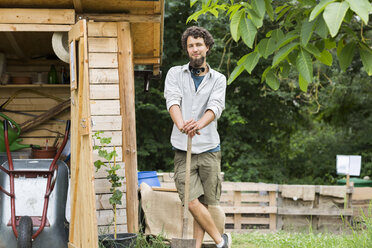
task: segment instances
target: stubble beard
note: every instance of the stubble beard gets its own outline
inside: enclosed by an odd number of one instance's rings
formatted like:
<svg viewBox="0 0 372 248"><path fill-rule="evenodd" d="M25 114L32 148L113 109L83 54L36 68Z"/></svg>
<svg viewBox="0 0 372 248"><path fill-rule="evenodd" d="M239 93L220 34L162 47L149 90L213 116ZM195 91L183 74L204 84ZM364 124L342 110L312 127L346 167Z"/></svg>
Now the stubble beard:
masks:
<svg viewBox="0 0 372 248"><path fill-rule="evenodd" d="M189 57L190 63L191 66L195 68L198 68L202 66L205 61L205 57L203 56L199 57L201 58L195 58L195 59L191 57Z"/></svg>

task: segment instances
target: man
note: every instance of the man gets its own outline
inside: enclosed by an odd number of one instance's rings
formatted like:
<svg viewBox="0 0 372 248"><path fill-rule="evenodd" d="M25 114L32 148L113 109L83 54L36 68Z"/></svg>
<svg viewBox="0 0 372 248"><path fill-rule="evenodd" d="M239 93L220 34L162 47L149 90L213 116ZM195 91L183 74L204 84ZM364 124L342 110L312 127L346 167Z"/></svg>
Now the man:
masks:
<svg viewBox="0 0 372 248"><path fill-rule="evenodd" d="M206 57L209 53L214 43L213 37L206 29L194 26L187 29L182 36L182 46L191 61L185 65L172 67L168 72L166 77L164 94L168 110L174 123L171 138L171 142L175 150L175 180L180 199L184 203L185 170L187 143L187 135L193 137L190 179L190 200L187 206L194 218L194 230L193 235L196 240L196 247L201 247L205 231L209 234L219 248L231 247L231 236L227 234L220 234L208 210L208 205L218 205L221 193L220 160L221 162L220 141L217 129L217 119L220 117L225 105L226 77L213 69L206 63Z"/></svg>

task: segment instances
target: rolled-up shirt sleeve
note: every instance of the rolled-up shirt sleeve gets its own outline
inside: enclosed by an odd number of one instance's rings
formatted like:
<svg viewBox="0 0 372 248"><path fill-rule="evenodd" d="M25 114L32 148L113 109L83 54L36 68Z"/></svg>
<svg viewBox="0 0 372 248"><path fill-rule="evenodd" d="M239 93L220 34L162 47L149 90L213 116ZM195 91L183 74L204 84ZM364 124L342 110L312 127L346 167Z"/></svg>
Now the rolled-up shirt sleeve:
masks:
<svg viewBox="0 0 372 248"><path fill-rule="evenodd" d="M224 76L220 76L222 77L219 77L214 87L207 104L207 109L209 109L213 111L216 119L220 118L222 112L225 108L225 104L226 84L226 77Z"/></svg>
<svg viewBox="0 0 372 248"><path fill-rule="evenodd" d="M165 81L164 98L165 96L167 109L169 112L170 107L175 104L181 106L182 94L177 77L176 68L171 68L168 72Z"/></svg>

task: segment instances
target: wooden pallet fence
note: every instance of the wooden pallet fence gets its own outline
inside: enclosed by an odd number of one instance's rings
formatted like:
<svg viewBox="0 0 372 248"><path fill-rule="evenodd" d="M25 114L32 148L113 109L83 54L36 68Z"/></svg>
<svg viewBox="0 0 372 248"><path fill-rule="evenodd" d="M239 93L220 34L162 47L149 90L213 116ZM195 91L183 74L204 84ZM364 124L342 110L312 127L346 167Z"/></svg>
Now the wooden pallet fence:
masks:
<svg viewBox="0 0 372 248"><path fill-rule="evenodd" d="M290 231L307 230L310 228L315 231L330 231L334 232L341 231L346 224L351 221L353 215L352 202L352 198L353 188L347 188L343 186L313 185L279 185L278 204L278 222L277 229Z"/></svg>
<svg viewBox="0 0 372 248"><path fill-rule="evenodd" d="M359 221L362 216L371 216L372 214L371 210L372 198L372 187L355 187L353 193L352 198L352 202L353 216L354 220Z"/></svg>
<svg viewBox="0 0 372 248"><path fill-rule="evenodd" d="M257 229L261 230L276 231L277 203L276 199L277 195L277 185L274 184L230 182L222 182L222 191L220 203L226 215L226 219L225 228L227 232L237 232L242 233L252 231Z"/></svg>

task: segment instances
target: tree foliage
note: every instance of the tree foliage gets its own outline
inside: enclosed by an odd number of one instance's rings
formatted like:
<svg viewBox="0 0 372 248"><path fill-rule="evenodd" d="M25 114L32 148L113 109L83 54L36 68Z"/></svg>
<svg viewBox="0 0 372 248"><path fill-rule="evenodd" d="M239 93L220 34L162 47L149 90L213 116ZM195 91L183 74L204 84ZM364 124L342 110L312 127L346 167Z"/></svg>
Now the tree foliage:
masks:
<svg viewBox="0 0 372 248"><path fill-rule="evenodd" d="M358 43L339 43L342 36L330 37L328 26L315 27L312 36L300 36L293 34L293 40L282 46L290 45L292 41L307 43L305 50L300 44L273 68L273 59L280 60L285 50L278 55L273 37L289 36L287 30L281 27L288 15L299 7L288 1L271 1L256 1L255 5L265 3L265 15L262 26L258 29L251 49L240 37L239 42L234 42L230 28L230 15L221 15L222 10L218 10L218 19L213 15L200 15L196 24L209 30L215 38L215 45L207 60L211 67L231 77L237 72L233 67L239 66L240 76L236 76L234 83L227 86L226 99L226 107L218 123L218 129L221 137L222 167L227 181L238 181L309 184L334 184L337 179L335 159L337 154L362 155L362 171L361 176L372 175L372 143L370 138L372 117L372 87L369 77L365 71L362 57L358 52ZM165 75L171 66L188 63L187 57L181 48L180 39L183 31L195 22L185 24L188 17L194 13L196 4L192 9L186 1L166 0L165 5L164 36L164 53L162 65L163 76L160 81L151 80L149 93L143 93L143 79L136 81L136 107L138 164L140 170L173 171L173 153L170 141L172 122L166 109L163 94ZM287 7L293 5L278 22L272 22L267 12L267 3L276 4L273 8L273 19L282 12L275 13L276 8L287 3ZM304 66L301 70L310 71L308 54L311 58L312 72L312 83L304 83L298 84L298 80L307 80L299 76L297 66ZM351 25L353 34L359 37L361 24L356 19L349 23L342 22L340 30L348 29L344 25ZM270 86L262 83L262 74L269 78ZM338 54L342 52L346 54L342 63ZM324 39L316 33L327 34L328 38ZM368 31L364 25L363 32L367 38ZM301 56L297 56L301 49L305 52ZM265 36L272 29L270 37ZM306 29L306 25L300 27ZM339 60L339 64L333 62ZM318 37L316 41L314 35Z"/></svg>
<svg viewBox="0 0 372 248"><path fill-rule="evenodd" d="M216 18L223 16L228 17L231 37L236 42L242 40L249 49L247 54L242 56L229 78L228 83L232 83L245 69L250 75L260 59L271 59L271 63L261 75L262 79L275 91L279 88L281 78L285 78L285 68L290 65L296 68L299 86L302 90L306 92L309 84L313 82L313 63L317 61L331 67L333 60L331 51L337 49L336 57L343 72L350 66L353 57L357 52L361 57L364 68L368 75L372 75L372 51L364 35L363 27L369 24L369 14L372 10L372 6L369 0L322 0L318 1L314 0L281 1L263 0L236 1L232 0L190 0L191 7L199 3L202 7L190 16L187 21L197 21L201 15L210 14ZM265 28L264 22L270 22L276 29L269 29Z"/></svg>

